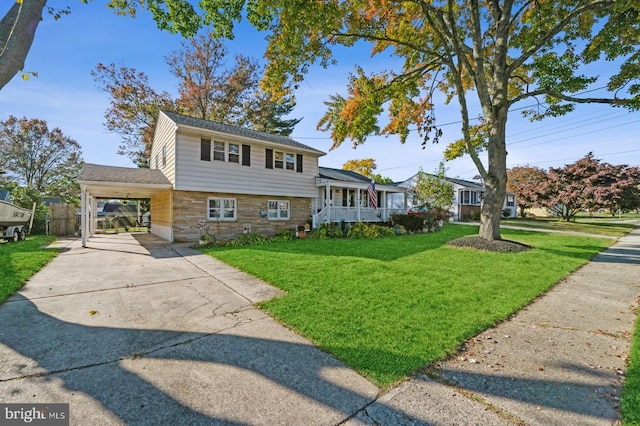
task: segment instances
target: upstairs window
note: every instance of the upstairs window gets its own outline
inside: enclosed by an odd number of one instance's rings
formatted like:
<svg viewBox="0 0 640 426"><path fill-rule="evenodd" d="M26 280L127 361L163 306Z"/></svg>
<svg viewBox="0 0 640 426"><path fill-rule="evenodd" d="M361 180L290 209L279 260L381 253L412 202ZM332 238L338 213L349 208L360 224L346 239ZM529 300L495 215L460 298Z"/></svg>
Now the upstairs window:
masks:
<svg viewBox="0 0 640 426"><path fill-rule="evenodd" d="M211 140L202 138L201 141L201 160L204 161L211 161Z"/></svg>
<svg viewBox="0 0 640 426"><path fill-rule="evenodd" d="M278 169L295 171L299 173L303 173L303 155L301 154L288 153L281 151L275 151L272 149L265 149L265 168L270 169Z"/></svg>
<svg viewBox="0 0 640 426"><path fill-rule="evenodd" d="M225 161L226 154L225 151L225 144L224 142L220 142L214 141L213 154L213 160L218 161Z"/></svg>
<svg viewBox="0 0 640 426"><path fill-rule="evenodd" d="M227 146L229 147L228 158L228 162L233 163L239 163L240 161L240 146L237 144L231 144L231 143Z"/></svg>

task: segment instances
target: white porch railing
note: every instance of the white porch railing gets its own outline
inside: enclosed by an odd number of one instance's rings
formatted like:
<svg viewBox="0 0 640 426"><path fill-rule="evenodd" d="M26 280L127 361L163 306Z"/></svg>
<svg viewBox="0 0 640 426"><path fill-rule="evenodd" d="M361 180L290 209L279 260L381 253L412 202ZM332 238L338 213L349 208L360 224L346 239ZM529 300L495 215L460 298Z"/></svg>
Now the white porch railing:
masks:
<svg viewBox="0 0 640 426"><path fill-rule="evenodd" d="M325 223L339 223L343 221L348 223L359 222L375 223L376 222L384 222L388 220L392 214L406 214L406 209L379 208L375 209L366 207L326 207L316 214L312 215L313 227L316 228Z"/></svg>

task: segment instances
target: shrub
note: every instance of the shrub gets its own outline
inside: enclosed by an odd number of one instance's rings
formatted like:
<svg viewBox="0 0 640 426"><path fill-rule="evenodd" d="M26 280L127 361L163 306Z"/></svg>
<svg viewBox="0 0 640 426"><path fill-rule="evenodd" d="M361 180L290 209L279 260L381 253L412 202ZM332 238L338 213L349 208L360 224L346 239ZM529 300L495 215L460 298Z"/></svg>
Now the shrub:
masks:
<svg viewBox="0 0 640 426"><path fill-rule="evenodd" d="M507 208L504 208L502 211L502 217L506 219L507 218L511 217L511 209Z"/></svg>
<svg viewBox="0 0 640 426"><path fill-rule="evenodd" d="M392 236L394 231L390 228L382 227L377 225L358 222L353 224L349 230L347 237L349 238L360 239L377 238L383 236L385 231L383 230L389 229Z"/></svg>
<svg viewBox="0 0 640 426"><path fill-rule="evenodd" d="M449 212L445 210L438 208L434 208L429 210L423 214L424 218L424 226L428 232L438 231L442 226L442 224L449 221Z"/></svg>
<svg viewBox="0 0 640 426"><path fill-rule="evenodd" d="M393 225L399 225L405 228L406 231L413 232L421 232L423 228L424 224L424 220L423 213L413 214L409 215L405 214L394 214L391 216Z"/></svg>
<svg viewBox="0 0 640 426"><path fill-rule="evenodd" d="M333 238L340 238L344 237L344 233L337 224L329 223L325 223L318 228L313 230L308 234L308 238L322 239Z"/></svg>
<svg viewBox="0 0 640 426"><path fill-rule="evenodd" d="M272 241L291 241L295 240L296 236L295 232L291 230L283 230L276 232L276 234L272 237Z"/></svg>

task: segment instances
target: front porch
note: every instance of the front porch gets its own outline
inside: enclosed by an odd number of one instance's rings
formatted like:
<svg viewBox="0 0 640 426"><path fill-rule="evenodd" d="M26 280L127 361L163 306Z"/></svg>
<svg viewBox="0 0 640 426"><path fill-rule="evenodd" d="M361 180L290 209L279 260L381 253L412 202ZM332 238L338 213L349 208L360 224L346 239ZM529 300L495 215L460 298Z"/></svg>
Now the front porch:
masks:
<svg viewBox="0 0 640 426"><path fill-rule="evenodd" d="M369 191L370 182L367 178L353 172L334 169L321 168L321 177L315 181L318 188L318 196L312 203L312 227L316 228L326 223L352 223L356 222L379 223L389 221L392 214L407 214L407 204L406 189L392 184L375 184L373 191Z"/></svg>

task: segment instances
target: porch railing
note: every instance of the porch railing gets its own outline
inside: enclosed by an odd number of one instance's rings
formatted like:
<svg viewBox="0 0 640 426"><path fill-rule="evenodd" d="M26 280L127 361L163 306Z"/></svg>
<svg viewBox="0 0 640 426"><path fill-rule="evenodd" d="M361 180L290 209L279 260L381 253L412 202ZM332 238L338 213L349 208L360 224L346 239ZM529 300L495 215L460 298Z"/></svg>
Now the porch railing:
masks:
<svg viewBox="0 0 640 426"><path fill-rule="evenodd" d="M364 207L326 207L312 216L314 229L325 223L339 223L343 221L348 223L359 222L375 223L376 222L384 222L388 220L392 214L402 214L406 213L406 209L378 208L376 209Z"/></svg>

